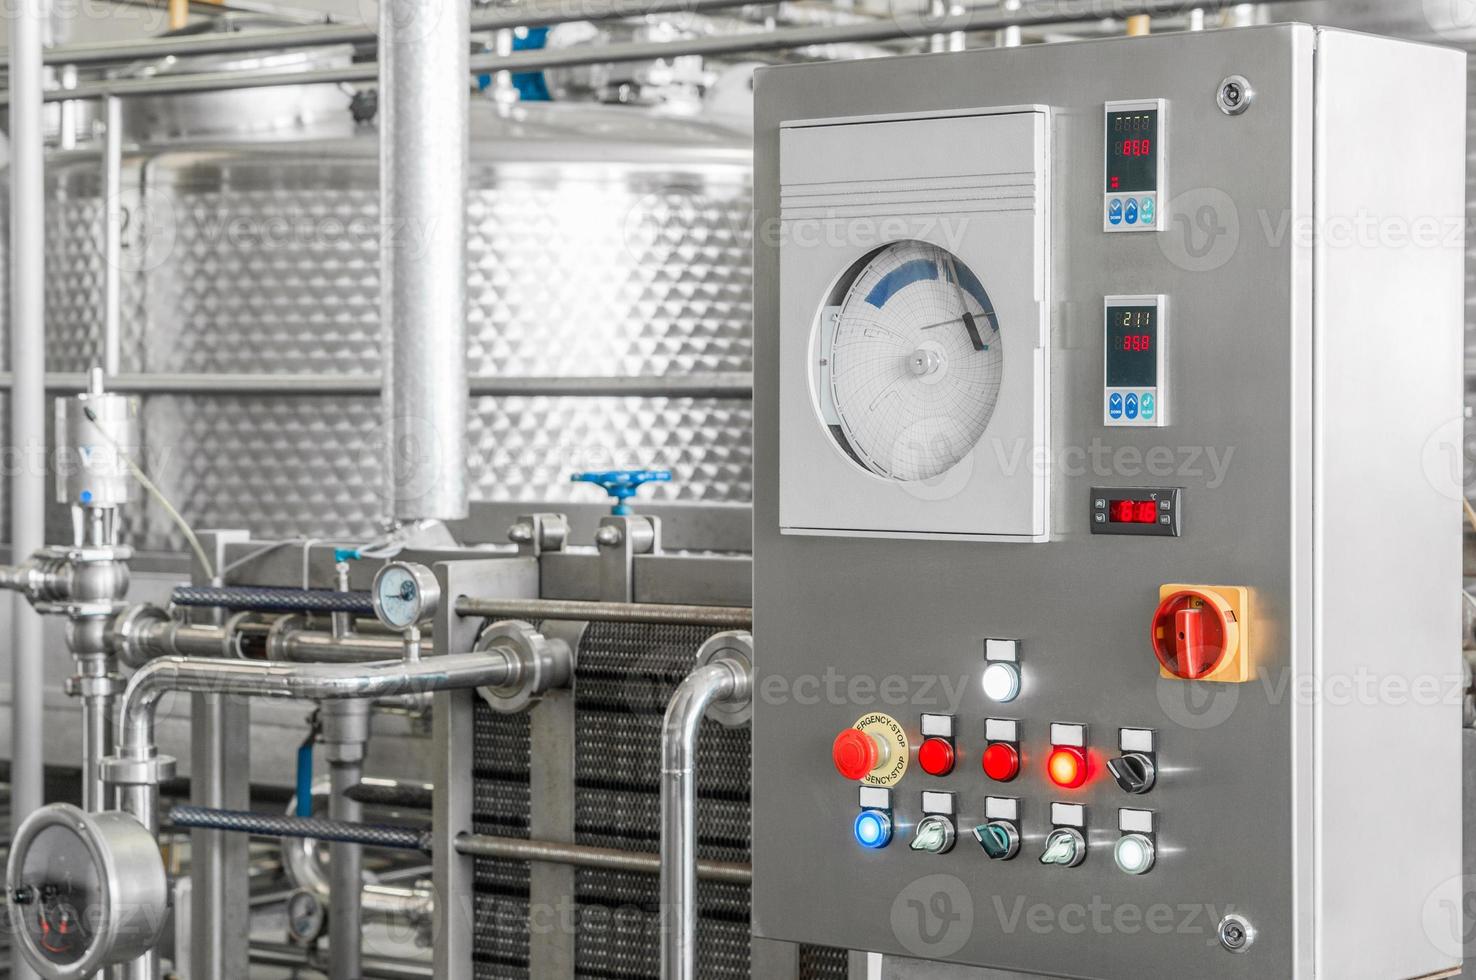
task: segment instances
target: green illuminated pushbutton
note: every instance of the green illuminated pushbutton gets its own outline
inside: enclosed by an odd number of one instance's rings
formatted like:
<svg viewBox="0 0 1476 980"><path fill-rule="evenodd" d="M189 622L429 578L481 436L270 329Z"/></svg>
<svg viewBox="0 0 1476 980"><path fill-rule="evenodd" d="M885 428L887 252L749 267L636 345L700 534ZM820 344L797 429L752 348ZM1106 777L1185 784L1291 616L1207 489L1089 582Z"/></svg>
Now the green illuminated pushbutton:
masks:
<svg viewBox="0 0 1476 980"><path fill-rule="evenodd" d="M948 818L936 815L931 815L923 818L918 824L913 838L909 845L912 850L926 853L943 854L951 850L956 842L956 831L952 821Z"/></svg>
<svg viewBox="0 0 1476 980"><path fill-rule="evenodd" d="M1014 825L1007 821L994 821L974 828L974 836L987 856L992 860L1008 860L1015 857L1020 848L1020 836Z"/></svg>

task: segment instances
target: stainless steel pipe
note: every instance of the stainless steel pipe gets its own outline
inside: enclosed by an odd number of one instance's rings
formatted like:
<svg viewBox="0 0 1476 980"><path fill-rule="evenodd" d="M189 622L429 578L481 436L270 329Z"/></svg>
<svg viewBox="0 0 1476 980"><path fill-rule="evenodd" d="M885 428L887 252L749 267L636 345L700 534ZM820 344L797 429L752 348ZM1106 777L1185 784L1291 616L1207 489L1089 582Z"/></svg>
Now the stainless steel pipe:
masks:
<svg viewBox="0 0 1476 980"><path fill-rule="evenodd" d="M661 939L661 980L696 980L697 865L696 774L698 732L705 714L715 705L749 701L753 682L751 664L737 656L723 654L695 669L679 686L669 702L663 723L661 746L661 867L660 890Z"/></svg>
<svg viewBox="0 0 1476 980"><path fill-rule="evenodd" d="M973 33L1102 21L1101 0L1063 0L1059 3L1042 3L1016 11L1001 10L998 6L980 6L933 21L901 17L856 23L708 36L672 42L643 42L525 51L504 55L482 55L462 61L472 73L521 72L576 66L795 49L836 44L856 44L910 39L925 34L958 32ZM372 62L298 72L220 72L104 81L79 85L74 89L47 92L46 101L151 94L178 94L246 88L372 82L379 78L379 66ZM1110 5L1113 20L1142 15L1160 17L1185 13L1193 9L1215 10L1242 5L1229 0L1125 0ZM10 98L10 92L0 93L0 102Z"/></svg>
<svg viewBox="0 0 1476 980"><path fill-rule="evenodd" d="M550 619L597 622L624 622L648 624L709 626L718 629L746 629L752 626L752 608L671 604L601 602L574 600L540 599L492 599L461 597L455 601L454 612L463 617L483 617L499 619Z"/></svg>
<svg viewBox="0 0 1476 980"><path fill-rule="evenodd" d="M133 61L346 45L373 45L380 39L377 31L363 25L341 24L304 27L167 36L135 41L105 41L58 46L47 49L42 58L46 64L81 66L125 63ZM508 9L478 14L471 19L470 30L477 33L580 21L596 21L664 13L691 13L696 11L728 9L752 4L755 0L614 0L605 3L593 0L575 5L545 0L532 0ZM8 59L2 59L0 69L8 67Z"/></svg>
<svg viewBox="0 0 1476 980"><path fill-rule="evenodd" d="M645 874L661 874L662 864L660 855L585 845L484 835L463 835L456 838L454 844L457 851L466 855L524 861L539 861L593 869ZM743 863L698 860L696 867L697 879L745 885L752 883L752 867Z"/></svg>
<svg viewBox="0 0 1476 980"><path fill-rule="evenodd" d="M381 432L386 453L387 516L396 521L463 519L469 513L466 481L468 386L467 380L465 207L469 151L468 112L469 3L383 0L380 5L381 317L385 363Z"/></svg>
<svg viewBox="0 0 1476 980"><path fill-rule="evenodd" d="M356 824L363 820L363 806L347 794L363 779L363 765L369 733L369 702L361 700L328 702L321 706L324 753L330 767L329 819ZM334 840L329 846L330 909L329 940L331 955L329 980L358 980L362 971L362 943L363 847L355 843Z"/></svg>
<svg viewBox="0 0 1476 980"><path fill-rule="evenodd" d="M104 259L104 318L102 336L103 370L110 379L121 371L121 299L123 214L121 181L123 144L122 104L117 97L104 98L103 189Z"/></svg>
<svg viewBox="0 0 1476 980"><path fill-rule="evenodd" d="M487 651L431 657L417 663L389 662L361 665L337 664L283 664L169 656L152 660L132 676L119 705L118 750L120 757L136 762L154 756L154 725L158 702L172 691L307 700L366 699L406 694L503 685L517 677L521 668L515 656L499 648Z"/></svg>

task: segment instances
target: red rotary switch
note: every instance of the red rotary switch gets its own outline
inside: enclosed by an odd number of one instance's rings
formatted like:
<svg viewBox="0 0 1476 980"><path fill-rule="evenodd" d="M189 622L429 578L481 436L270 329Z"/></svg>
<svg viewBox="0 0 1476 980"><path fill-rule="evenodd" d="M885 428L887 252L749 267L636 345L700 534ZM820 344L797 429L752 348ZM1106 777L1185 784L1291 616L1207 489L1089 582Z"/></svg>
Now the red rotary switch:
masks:
<svg viewBox="0 0 1476 980"><path fill-rule="evenodd" d="M854 781L863 779L883 762L882 743L871 734L852 728L842 731L833 742L832 755L836 769L845 779Z"/></svg>
<svg viewBox="0 0 1476 980"><path fill-rule="evenodd" d="M926 773L935 776L945 776L953 771L956 759L955 749L947 739L936 737L931 737L924 740L919 748L918 760L921 767Z"/></svg>
<svg viewBox="0 0 1476 980"><path fill-rule="evenodd" d="M983 770L988 777L998 782L1009 782L1016 778L1020 770L1020 760L1017 748L1006 742L994 742L987 747L983 755Z"/></svg>
<svg viewBox="0 0 1476 980"><path fill-rule="evenodd" d="M1167 674L1186 680L1196 680L1214 673L1239 645L1239 625L1232 607L1221 595L1208 590L1182 590L1165 597L1154 614L1152 633L1154 653Z"/></svg>

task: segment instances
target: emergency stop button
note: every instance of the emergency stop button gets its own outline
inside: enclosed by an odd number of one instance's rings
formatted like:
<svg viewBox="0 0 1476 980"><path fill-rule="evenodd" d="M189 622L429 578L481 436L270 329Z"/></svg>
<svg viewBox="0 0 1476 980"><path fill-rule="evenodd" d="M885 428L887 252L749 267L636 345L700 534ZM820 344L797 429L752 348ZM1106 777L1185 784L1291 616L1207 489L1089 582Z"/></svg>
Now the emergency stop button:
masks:
<svg viewBox="0 0 1476 980"><path fill-rule="evenodd" d="M846 780L856 781L864 779L867 775L885 763L888 750L886 745L878 736L853 728L842 731L836 738L832 748L832 757L837 770Z"/></svg>
<svg viewBox="0 0 1476 980"><path fill-rule="evenodd" d="M839 732L832 744L832 759L837 771L848 781L860 781L869 786L891 787L905 775L909 766L912 749L906 730L891 716L878 712L862 716L851 727Z"/></svg>

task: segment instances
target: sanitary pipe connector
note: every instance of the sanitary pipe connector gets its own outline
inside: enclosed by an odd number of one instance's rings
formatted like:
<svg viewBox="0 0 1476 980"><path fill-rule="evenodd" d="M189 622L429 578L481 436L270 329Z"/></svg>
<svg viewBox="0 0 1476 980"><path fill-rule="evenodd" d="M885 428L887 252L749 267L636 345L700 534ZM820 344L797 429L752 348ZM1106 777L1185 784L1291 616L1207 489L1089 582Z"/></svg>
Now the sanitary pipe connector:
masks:
<svg viewBox="0 0 1476 980"><path fill-rule="evenodd" d="M546 691L567 686L573 677L575 660L570 644L561 639L551 639L539 632L529 623L518 620L507 620L492 624L480 636L475 647L477 651L498 651L503 653L513 665L506 683L477 689L484 700L496 711L509 714L524 711L539 700Z"/></svg>

